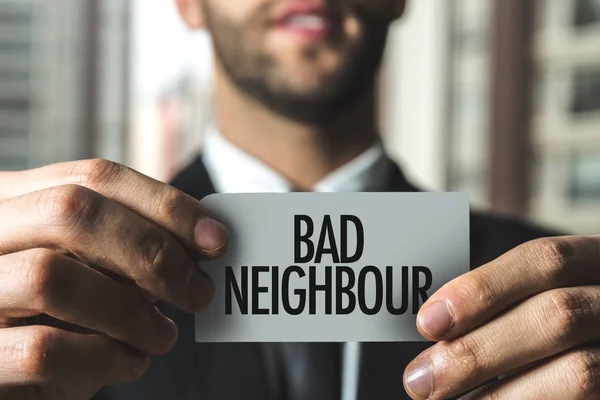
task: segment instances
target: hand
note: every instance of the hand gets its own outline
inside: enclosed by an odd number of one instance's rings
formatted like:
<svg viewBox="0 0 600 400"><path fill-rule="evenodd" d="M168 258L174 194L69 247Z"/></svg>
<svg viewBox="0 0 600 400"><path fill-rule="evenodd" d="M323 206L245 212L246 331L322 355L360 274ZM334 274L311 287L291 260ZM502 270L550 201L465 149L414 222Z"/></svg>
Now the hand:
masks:
<svg viewBox="0 0 600 400"><path fill-rule="evenodd" d="M63 400L90 399L102 386L133 381L147 370L150 355L161 355L173 348L177 337L177 327L153 306L152 300L163 300L186 312L197 312L206 306L214 294L214 284L197 266L197 260L216 257L223 253L228 234L223 226L210 218L197 201L173 188L143 176L125 167L102 160L93 160L53 165L30 171L0 173L0 399Z"/></svg>
<svg viewBox="0 0 600 400"><path fill-rule="evenodd" d="M536 400L599 399L600 393L600 237L564 237L532 241L520 246L496 260L446 284L424 304L417 317L419 331L428 339L439 342L421 354L408 366L404 376L405 387L413 399L444 399L464 393L481 385L485 385L470 393L468 399L513 400L521 399Z"/></svg>

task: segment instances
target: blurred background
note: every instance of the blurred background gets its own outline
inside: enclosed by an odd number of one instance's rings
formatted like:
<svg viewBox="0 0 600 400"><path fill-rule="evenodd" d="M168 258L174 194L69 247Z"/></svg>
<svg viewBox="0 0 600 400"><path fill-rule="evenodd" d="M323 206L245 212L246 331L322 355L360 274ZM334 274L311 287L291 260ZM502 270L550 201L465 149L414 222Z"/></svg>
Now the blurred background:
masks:
<svg viewBox="0 0 600 400"><path fill-rule="evenodd" d="M600 233L600 0L410 0L406 17L393 28L381 81L381 127L391 155L402 164L413 181L425 189L469 191L474 206L525 217L575 233ZM176 15L172 0L0 0L0 170L19 170L67 160L100 157L127 164L155 178L166 180L201 150L203 129L211 115L212 55L208 34L187 32Z"/></svg>

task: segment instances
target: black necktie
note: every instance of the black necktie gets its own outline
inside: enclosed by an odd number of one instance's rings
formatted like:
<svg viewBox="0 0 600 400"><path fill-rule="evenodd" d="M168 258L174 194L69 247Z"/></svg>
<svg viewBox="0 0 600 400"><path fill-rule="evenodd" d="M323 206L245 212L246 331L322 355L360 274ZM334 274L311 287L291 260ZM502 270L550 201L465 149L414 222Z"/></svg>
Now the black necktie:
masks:
<svg viewBox="0 0 600 400"><path fill-rule="evenodd" d="M342 346L338 343L277 343L275 347L280 367L280 384L284 400L341 400L341 394ZM292 187L290 192L308 192L296 187Z"/></svg>
<svg viewBox="0 0 600 400"><path fill-rule="evenodd" d="M338 343L281 343L277 345L281 364L281 375L284 396L285 400L341 400L341 384L342 346Z"/></svg>

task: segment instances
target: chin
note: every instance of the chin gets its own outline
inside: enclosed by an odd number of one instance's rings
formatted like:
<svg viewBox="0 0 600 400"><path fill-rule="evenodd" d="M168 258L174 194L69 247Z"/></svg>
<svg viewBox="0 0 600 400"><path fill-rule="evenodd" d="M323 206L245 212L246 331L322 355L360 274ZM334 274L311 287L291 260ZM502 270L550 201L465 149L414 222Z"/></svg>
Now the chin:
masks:
<svg viewBox="0 0 600 400"><path fill-rule="evenodd" d="M296 75L295 77L289 78L279 86L279 88L299 95L310 94L315 92L319 90L323 85L325 81L322 77L318 76L300 76Z"/></svg>
<svg viewBox="0 0 600 400"><path fill-rule="evenodd" d="M305 94L309 95L314 92L317 92L330 82L334 81L341 72L341 68L325 68L312 64L295 67L297 68L282 69L276 74L272 75L278 77L273 80L272 88L277 89L284 89L290 92L301 95Z"/></svg>

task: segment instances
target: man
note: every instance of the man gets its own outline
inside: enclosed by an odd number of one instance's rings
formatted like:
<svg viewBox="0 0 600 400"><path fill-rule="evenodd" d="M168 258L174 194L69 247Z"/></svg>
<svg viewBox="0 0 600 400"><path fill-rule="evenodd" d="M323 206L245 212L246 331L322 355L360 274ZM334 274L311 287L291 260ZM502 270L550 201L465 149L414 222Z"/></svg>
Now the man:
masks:
<svg viewBox="0 0 600 400"><path fill-rule="evenodd" d="M180 191L112 163L96 160L53 165L35 170L0 174L0 400L11 400L234 399L340 399L351 355L346 346L334 344L194 344L193 312L201 311L211 299L215 288L196 263L224 254L228 231L195 201L213 192L314 190L325 191L416 191L382 153L375 121L375 79L389 25L404 12L403 0L177 0L178 9L192 29L209 28L213 35L216 53L216 125L209 136L204 153L172 182ZM344 391L344 399L449 398L474 390L471 399L588 399L600 397L600 277L598 273L600 237L571 237L535 239L552 234L512 221L476 214L471 217L472 267L483 266L451 282L431 297L418 314L418 330L436 345L417 343L362 344L357 391ZM160 299L161 312L151 304Z"/></svg>

